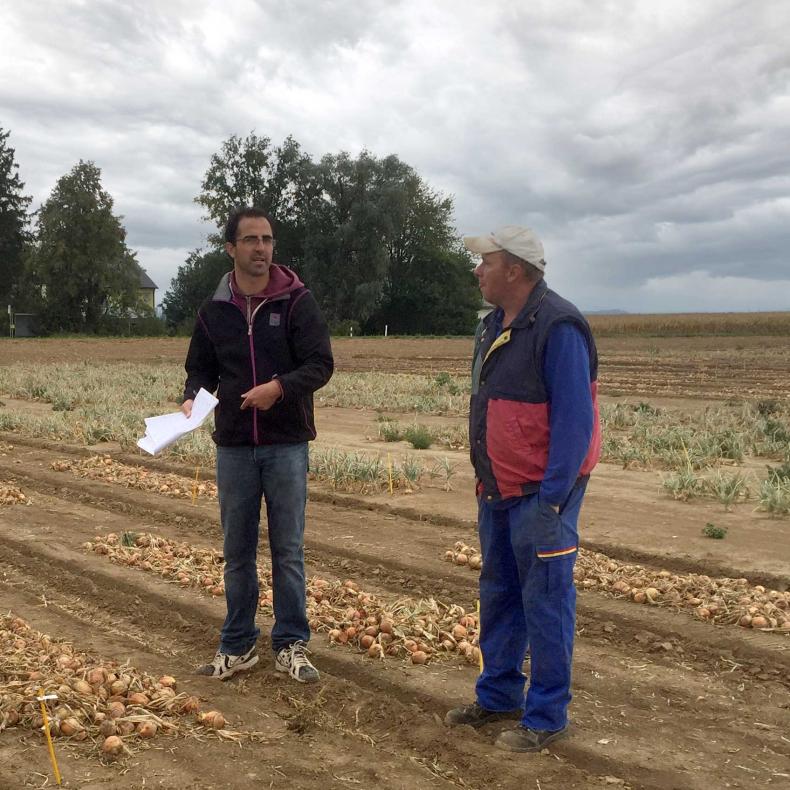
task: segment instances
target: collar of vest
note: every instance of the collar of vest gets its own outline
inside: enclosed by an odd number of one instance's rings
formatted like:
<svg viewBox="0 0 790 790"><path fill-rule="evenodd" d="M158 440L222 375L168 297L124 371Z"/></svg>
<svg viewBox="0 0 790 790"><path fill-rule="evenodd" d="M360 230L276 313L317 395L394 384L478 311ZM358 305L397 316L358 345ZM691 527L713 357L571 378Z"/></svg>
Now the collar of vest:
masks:
<svg viewBox="0 0 790 790"><path fill-rule="evenodd" d="M511 324L511 328L527 328L533 324L537 313L548 291L548 287L545 280L541 279L535 286L531 292L526 303L515 319Z"/></svg>

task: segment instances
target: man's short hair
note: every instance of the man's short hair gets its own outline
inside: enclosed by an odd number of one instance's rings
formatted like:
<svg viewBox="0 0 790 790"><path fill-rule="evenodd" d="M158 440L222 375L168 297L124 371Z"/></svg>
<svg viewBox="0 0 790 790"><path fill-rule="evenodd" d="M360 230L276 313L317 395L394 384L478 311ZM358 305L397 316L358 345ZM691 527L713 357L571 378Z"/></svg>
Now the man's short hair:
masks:
<svg viewBox="0 0 790 790"><path fill-rule="evenodd" d="M506 262L511 265L517 265L521 267L525 274L527 280L532 283L536 283L540 281L544 278L544 272L540 269L529 262L521 258L506 250L503 250Z"/></svg>
<svg viewBox="0 0 790 790"><path fill-rule="evenodd" d="M225 242L236 245L236 237L240 220L244 218L262 218L268 221L272 229L272 235L274 235L274 222L268 213L262 209L252 206L241 206L236 209L230 214L225 227Z"/></svg>

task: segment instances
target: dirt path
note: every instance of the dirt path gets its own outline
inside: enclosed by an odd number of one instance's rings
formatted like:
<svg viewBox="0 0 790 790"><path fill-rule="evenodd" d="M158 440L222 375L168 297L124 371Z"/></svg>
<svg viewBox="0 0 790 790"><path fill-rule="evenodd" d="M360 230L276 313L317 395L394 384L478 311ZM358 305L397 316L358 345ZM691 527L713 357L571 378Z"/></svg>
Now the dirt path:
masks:
<svg viewBox="0 0 790 790"><path fill-rule="evenodd" d="M223 602L83 551L82 542L107 531L150 531L201 547L218 546L216 504L175 500L51 470L51 461L71 455L66 447L50 450L18 444L0 460L0 479L14 478L34 504L0 508L0 584L4 605L43 631L72 640L79 646L151 671L169 672L227 714L236 727L260 731L263 741L241 747L216 742L164 741L130 759L124 775L84 757L80 746L64 750L65 769L74 787L241 787L288 783L297 787L498 787L587 788L607 785L640 788L780 787L790 781L790 656L781 637L698 623L684 616L582 592L574 680L574 734L549 754L523 758L493 751L490 743L497 731L447 730L440 721L447 706L470 699L476 670L456 659L413 668L396 659L373 661L316 634L311 644L324 679L318 689L279 681L266 661L239 683L217 684L189 676L190 669L213 650L223 614ZM458 524L424 524L397 515L315 501L309 507L308 573L326 578L353 578L364 589L382 596L435 596L473 607L476 582L472 572L441 562L442 550L458 536ZM0 734L0 787L41 786L48 767L42 739L10 729ZM306 710L306 731L299 735L287 725L300 705Z"/></svg>

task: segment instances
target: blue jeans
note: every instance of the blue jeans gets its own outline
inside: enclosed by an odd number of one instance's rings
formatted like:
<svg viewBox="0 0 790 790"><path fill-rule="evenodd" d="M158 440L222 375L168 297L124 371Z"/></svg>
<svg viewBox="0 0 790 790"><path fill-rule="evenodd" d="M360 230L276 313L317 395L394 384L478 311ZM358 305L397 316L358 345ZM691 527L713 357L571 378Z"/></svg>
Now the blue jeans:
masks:
<svg viewBox="0 0 790 790"><path fill-rule="evenodd" d="M481 630L479 639L485 667L477 682L476 691L479 704L489 710L501 711L523 709L522 725L537 730L558 730L567 726L567 709L570 702L571 665L574 640L576 597L573 576L578 544L577 522L586 485L585 481L575 487L558 515L535 494L521 498L511 508L496 510L482 501L479 506L479 532L483 562L480 580ZM530 652L530 684L525 698L524 691L526 679L522 668L528 644Z"/></svg>
<svg viewBox="0 0 790 790"><path fill-rule="evenodd" d="M256 563L262 498L266 504L269 543L272 559L274 622L271 636L272 647L276 652L298 640L308 642L310 634L306 613L306 593L304 563L304 536L308 462L307 443L217 448L217 482L224 541L224 574L227 614L221 633L220 651L235 655L243 654L255 644L260 632L254 623L259 601L259 589Z"/></svg>

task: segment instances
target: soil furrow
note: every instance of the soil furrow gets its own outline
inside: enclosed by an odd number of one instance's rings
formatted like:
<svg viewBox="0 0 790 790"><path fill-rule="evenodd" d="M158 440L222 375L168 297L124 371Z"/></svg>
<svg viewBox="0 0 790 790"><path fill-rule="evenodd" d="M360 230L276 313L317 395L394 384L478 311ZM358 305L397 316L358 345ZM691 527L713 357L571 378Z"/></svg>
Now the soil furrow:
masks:
<svg viewBox="0 0 790 790"><path fill-rule="evenodd" d="M56 569L54 591L84 597L87 589L92 605L83 616L90 617L90 608L97 608L131 634L145 627L149 645L185 643L184 655L207 649L216 637L222 614L222 603L182 590L141 572L113 566L96 556L87 557L66 545L89 536L97 520L65 513L56 531L39 536L34 528L15 535L9 521L2 519L4 540L0 556L30 579L27 586L35 589L36 578L44 596ZM698 726L693 697L683 691L684 679L663 677L660 683L644 683L641 669L627 669L628 653L619 654L618 646L607 643L608 664L594 670L597 657L589 654L583 637L579 644L580 659L577 668L578 702L573 710L580 732L556 749L558 754L594 773L616 773L643 787L705 787L692 775L686 777L683 766L689 751L672 742L665 747L681 756L658 771L638 754L648 754L648 744L629 730L671 717L678 732L706 730ZM435 673L372 663L346 650L333 649L318 644L315 651L326 674L353 681L356 694L372 694L405 704L416 700L424 712L440 714L454 697L460 701L470 693L475 673L468 667L437 666ZM750 752L758 748L758 743L739 728L743 720L721 713L728 707L720 701L710 707L709 730L727 734L729 743L734 739ZM693 694L705 683L724 699L733 689L703 678L691 685ZM145 526L130 519L128 529L139 530ZM249 683L256 689L263 680L250 675ZM653 674L667 673L666 667L651 667ZM668 690L675 703L647 702L667 699ZM645 701L642 706L629 701L629 695ZM610 753L598 748L604 740ZM409 738L408 749L419 747ZM628 748L618 749L615 744L625 742ZM606 703L602 702L601 690L606 689ZM694 675L696 670L691 667L682 671ZM616 715L622 710L628 712L626 718Z"/></svg>

